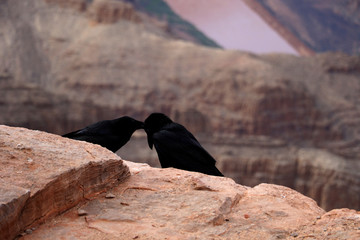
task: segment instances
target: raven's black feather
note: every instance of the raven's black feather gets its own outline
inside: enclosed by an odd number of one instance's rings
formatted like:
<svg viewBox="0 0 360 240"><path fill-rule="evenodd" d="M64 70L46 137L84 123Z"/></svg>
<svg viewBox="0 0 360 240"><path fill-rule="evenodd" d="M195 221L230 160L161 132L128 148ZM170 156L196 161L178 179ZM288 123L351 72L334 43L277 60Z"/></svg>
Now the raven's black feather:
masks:
<svg viewBox="0 0 360 240"><path fill-rule="evenodd" d="M216 160L204 149L193 135L183 126L174 122L164 114L160 113L152 113L145 121L145 128L148 138L148 142L150 149L154 145L158 155L160 163L163 168L170 167L191 171L194 171L217 176L224 176L215 166Z"/></svg>
<svg viewBox="0 0 360 240"><path fill-rule="evenodd" d="M108 149L113 152L115 152L127 143L135 130L143 128L144 124L130 117L125 116L120 118L112 120L106 120L95 123L84 128L76 131L65 134L62 136L69 138L88 142L100 145Z"/></svg>

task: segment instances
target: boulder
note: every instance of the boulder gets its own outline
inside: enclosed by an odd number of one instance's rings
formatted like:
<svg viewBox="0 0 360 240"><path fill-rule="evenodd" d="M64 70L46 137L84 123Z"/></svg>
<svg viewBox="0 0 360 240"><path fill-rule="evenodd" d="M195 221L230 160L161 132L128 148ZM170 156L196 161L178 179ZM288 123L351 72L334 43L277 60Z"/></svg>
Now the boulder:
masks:
<svg viewBox="0 0 360 240"><path fill-rule="evenodd" d="M19 232L37 225L67 210L88 198L116 185L129 176L129 168L125 166L120 158L109 151L97 145L63 138L57 135L20 128L16 128L0 125L0 214L0 234L3 239L13 239Z"/></svg>

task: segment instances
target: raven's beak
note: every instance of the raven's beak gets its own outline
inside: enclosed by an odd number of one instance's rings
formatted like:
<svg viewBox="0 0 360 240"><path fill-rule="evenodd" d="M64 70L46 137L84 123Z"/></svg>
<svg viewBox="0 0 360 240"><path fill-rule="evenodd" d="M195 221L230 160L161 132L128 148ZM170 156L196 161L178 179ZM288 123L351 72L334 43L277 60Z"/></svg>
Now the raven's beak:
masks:
<svg viewBox="0 0 360 240"><path fill-rule="evenodd" d="M153 149L153 146L152 135L153 134L149 133L148 129L144 128L146 129L144 129L147 135L148 144L150 149Z"/></svg>
<svg viewBox="0 0 360 240"><path fill-rule="evenodd" d="M145 126L143 122L139 121L137 121L137 128L135 129L144 129Z"/></svg>

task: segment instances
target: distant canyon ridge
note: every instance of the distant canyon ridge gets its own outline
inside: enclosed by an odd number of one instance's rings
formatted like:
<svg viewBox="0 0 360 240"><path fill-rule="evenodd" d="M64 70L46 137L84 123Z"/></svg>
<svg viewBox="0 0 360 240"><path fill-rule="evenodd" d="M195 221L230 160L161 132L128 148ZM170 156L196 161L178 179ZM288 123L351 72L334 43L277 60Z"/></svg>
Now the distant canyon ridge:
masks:
<svg viewBox="0 0 360 240"><path fill-rule="evenodd" d="M325 53L307 57L299 57L283 54L258 55L246 52L224 50L193 26L173 13L169 7L161 1L57 0L4 0L0 4L0 123L12 126L19 126L61 134L80 128L97 121L128 115L143 121L151 112L162 112L189 128L217 160L219 169L227 176L244 185L254 186L260 183L274 183L288 186L314 199L326 210L344 207L360 209L360 58L342 53ZM126 159L139 162L145 161L155 166L158 162L155 153L148 148L143 132L139 131L119 155Z"/></svg>
<svg viewBox="0 0 360 240"><path fill-rule="evenodd" d="M302 1L272 0L243 0L285 39L302 55L311 55L314 53L319 53L331 51L336 52L343 52L352 55L360 55L360 0L352 0L338 1L334 0L324 1L319 0L311 1Z"/></svg>
<svg viewBox="0 0 360 240"><path fill-rule="evenodd" d="M340 51L352 55L360 55L360 0L352 0L338 1L334 0L324 1L320 0L308 1L266 0L229 0L225 1L211 0L199 0L195 2L190 0L166 0L173 9L182 16L190 21L214 40L227 49L237 49L260 53L279 52L295 54L295 50L301 55L307 56L329 51Z"/></svg>

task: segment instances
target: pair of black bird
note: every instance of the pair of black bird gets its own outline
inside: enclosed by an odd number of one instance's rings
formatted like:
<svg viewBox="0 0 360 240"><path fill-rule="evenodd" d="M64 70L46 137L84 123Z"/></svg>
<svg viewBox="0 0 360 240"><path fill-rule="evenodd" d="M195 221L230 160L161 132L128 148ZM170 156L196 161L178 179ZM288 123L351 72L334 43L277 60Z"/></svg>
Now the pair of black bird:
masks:
<svg viewBox="0 0 360 240"><path fill-rule="evenodd" d="M112 120L101 121L86 127L80 130L63 135L63 137L85 141L100 145L114 152L115 152L127 143L134 132L139 129L144 129L147 134L148 145L151 149L155 146L161 166L164 168L171 167L191 171L201 172L209 175L224 176L215 166L216 161L200 144L194 136L183 126L174 122L168 117L161 113L152 113L145 121L144 123L127 116Z"/></svg>

